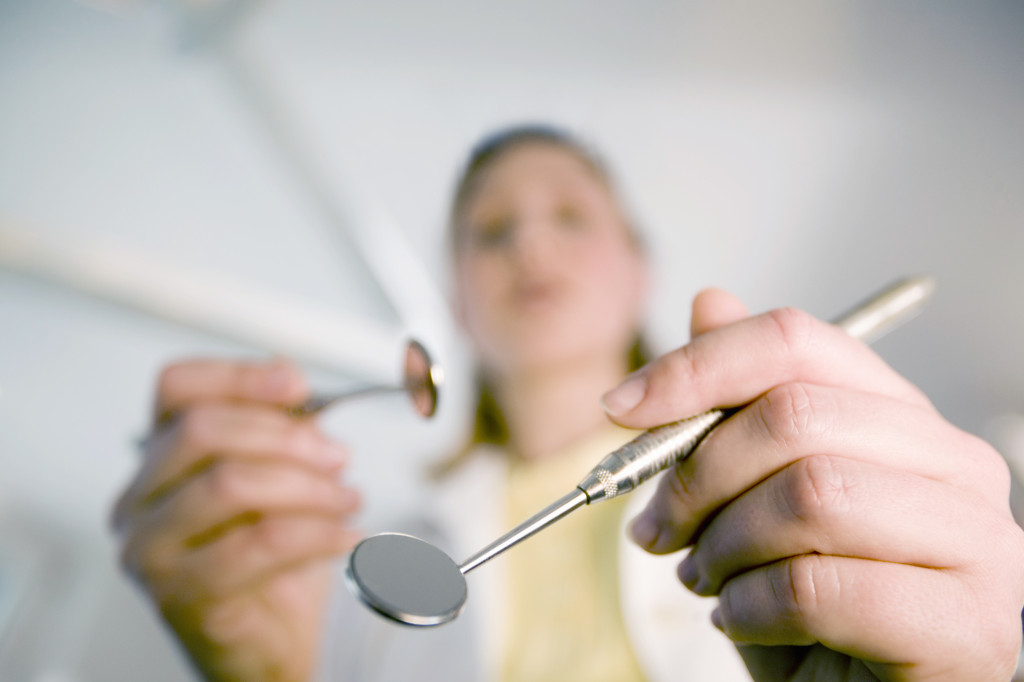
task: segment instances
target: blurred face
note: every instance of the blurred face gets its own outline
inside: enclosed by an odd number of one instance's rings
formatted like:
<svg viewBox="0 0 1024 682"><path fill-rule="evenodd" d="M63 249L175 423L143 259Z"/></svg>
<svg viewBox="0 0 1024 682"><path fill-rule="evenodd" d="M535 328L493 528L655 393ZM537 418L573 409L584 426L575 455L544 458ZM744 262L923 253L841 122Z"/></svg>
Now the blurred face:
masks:
<svg viewBox="0 0 1024 682"><path fill-rule="evenodd" d="M456 265L457 311L487 370L500 374L541 370L577 360L624 360L635 338L642 315L646 288L645 260L633 243L621 211L605 182L581 158L553 144L528 142L503 152L477 179L476 187L457 217Z"/></svg>

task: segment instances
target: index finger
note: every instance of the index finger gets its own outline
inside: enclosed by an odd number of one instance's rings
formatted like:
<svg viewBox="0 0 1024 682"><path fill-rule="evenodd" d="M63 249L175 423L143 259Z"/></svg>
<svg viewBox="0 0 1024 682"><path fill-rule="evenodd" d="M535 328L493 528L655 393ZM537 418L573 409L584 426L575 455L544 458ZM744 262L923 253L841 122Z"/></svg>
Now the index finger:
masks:
<svg viewBox="0 0 1024 682"><path fill-rule="evenodd" d="M309 391L304 378L296 366L283 358L267 362L247 362L201 359L180 362L169 365L162 370L158 382L154 419L158 423L166 421L178 411L197 402L228 401L254 402L293 406L308 397Z"/></svg>
<svg viewBox="0 0 1024 682"><path fill-rule="evenodd" d="M915 404L930 406L930 402L916 387L893 370L864 344L837 327L796 309L783 308L717 328L698 336L685 346L661 357L636 372L603 398L605 409L615 421L629 428L648 428L695 415L713 408L727 408L745 405L776 386L796 382L806 382L880 394Z"/></svg>

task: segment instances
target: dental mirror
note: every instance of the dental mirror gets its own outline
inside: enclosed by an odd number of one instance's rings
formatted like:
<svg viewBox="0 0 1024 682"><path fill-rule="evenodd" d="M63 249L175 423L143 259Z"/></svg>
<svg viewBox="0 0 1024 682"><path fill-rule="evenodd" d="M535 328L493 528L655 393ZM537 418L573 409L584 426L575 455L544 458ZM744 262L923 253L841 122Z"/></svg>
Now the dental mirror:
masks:
<svg viewBox="0 0 1024 682"><path fill-rule="evenodd" d="M385 617L405 624L422 626L439 625L451 621L459 614L467 599L467 584L460 567L443 551L424 541L409 535L386 533L369 537L358 544L350 556L345 575L349 588L364 604Z"/></svg>
<svg viewBox="0 0 1024 682"><path fill-rule="evenodd" d="M386 393L407 392L415 410L422 417L429 418L436 412L439 388L443 382L443 372L440 366L434 362L422 344L413 339L408 342L405 353L403 382L401 386L385 385L373 385L346 392L314 395L303 404L287 408L288 414L295 416L309 416L314 415L338 403L357 398Z"/></svg>
<svg viewBox="0 0 1024 682"><path fill-rule="evenodd" d="M589 503L588 493L578 488L568 494L459 564L441 550L423 540L405 534L385 533L371 536L361 541L350 553L345 575L348 588L360 601L378 613L394 621L408 625L426 626L439 625L451 621L461 612L467 597L465 574L580 507Z"/></svg>

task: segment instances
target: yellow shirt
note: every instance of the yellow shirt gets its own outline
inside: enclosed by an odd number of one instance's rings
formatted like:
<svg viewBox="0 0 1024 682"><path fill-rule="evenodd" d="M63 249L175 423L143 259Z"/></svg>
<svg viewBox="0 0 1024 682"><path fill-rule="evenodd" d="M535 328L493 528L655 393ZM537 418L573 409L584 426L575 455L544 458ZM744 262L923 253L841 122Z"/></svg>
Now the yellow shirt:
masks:
<svg viewBox="0 0 1024 682"><path fill-rule="evenodd" d="M506 555L508 613L509 619L502 673L505 682L584 680L590 682L643 680L643 676L627 637L619 607L618 549L620 521L626 498L616 498L579 510L516 547ZM605 455L633 437L635 433L612 425L559 454L541 461L515 461L510 464L506 508L508 527L516 525L574 488L585 473Z"/></svg>

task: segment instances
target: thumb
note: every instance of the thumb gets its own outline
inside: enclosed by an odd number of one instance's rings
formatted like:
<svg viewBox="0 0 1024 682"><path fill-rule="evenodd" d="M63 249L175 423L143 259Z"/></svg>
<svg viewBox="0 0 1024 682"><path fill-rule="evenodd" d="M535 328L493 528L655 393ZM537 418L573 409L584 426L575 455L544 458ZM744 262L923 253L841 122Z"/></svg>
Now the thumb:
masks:
<svg viewBox="0 0 1024 682"><path fill-rule="evenodd" d="M743 320L749 316L747 309L737 296L720 289L710 288L698 292L693 301L690 327L692 339L711 330ZM602 403L606 412L613 418L626 414L644 399L648 387L644 375L651 365L634 373L617 387L603 396Z"/></svg>
<svg viewBox="0 0 1024 682"><path fill-rule="evenodd" d="M718 288L708 288L699 292L693 300L690 327L691 339L713 329L733 323L746 318L749 314L744 304L734 295Z"/></svg>

